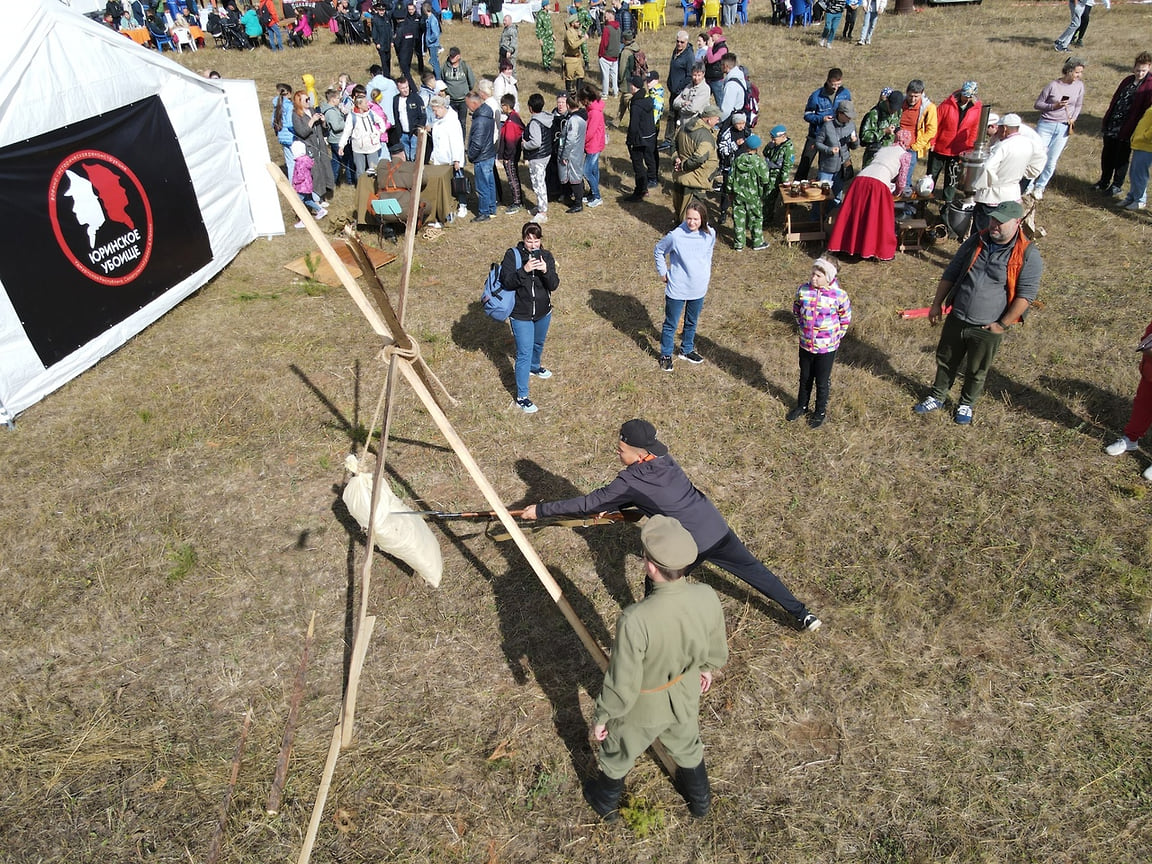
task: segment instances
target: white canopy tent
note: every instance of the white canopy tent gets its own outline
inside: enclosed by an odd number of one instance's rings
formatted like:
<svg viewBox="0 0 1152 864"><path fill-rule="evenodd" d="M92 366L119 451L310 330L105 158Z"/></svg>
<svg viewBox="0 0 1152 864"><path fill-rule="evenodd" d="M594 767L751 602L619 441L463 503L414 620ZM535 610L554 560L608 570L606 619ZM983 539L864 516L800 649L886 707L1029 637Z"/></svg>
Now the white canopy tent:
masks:
<svg viewBox="0 0 1152 864"><path fill-rule="evenodd" d="M205 284L257 235L283 234L284 225L274 185L264 168L269 159L258 99L253 81L208 81L54 0L29 0L8 10L7 25L0 33L0 421L7 421L103 358Z"/></svg>

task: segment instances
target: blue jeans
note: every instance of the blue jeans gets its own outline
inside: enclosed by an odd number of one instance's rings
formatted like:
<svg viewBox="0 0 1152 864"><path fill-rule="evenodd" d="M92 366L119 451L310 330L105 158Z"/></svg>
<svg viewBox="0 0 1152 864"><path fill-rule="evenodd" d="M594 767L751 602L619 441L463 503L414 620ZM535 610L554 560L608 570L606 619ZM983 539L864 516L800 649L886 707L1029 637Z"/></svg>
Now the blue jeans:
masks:
<svg viewBox="0 0 1152 864"><path fill-rule="evenodd" d="M596 200L600 198L599 181L600 172L599 167L600 153L589 153L585 155L583 172L585 180L587 181L589 187L588 200Z"/></svg>
<svg viewBox="0 0 1152 864"><path fill-rule="evenodd" d="M515 376L518 400L528 398L530 373L541 369L541 357L551 318L551 311L538 321L509 318L516 347Z"/></svg>
<svg viewBox="0 0 1152 864"><path fill-rule="evenodd" d="M414 133L408 133L400 132L400 141L408 161L415 161L417 146L417 135Z"/></svg>
<svg viewBox="0 0 1152 864"><path fill-rule="evenodd" d="M840 26L843 16L843 12L831 14L825 14L824 21L824 28L822 34L822 38L827 40L829 46L833 43Z"/></svg>
<svg viewBox="0 0 1152 864"><path fill-rule="evenodd" d="M1129 176L1129 187L1128 198L1140 204L1146 204L1147 188L1149 180L1150 168L1152 168L1152 152L1132 149Z"/></svg>
<svg viewBox="0 0 1152 864"><path fill-rule="evenodd" d="M911 157L905 183L910 190L912 187L913 175L918 160L918 156L915 150L909 150L910 157Z"/></svg>
<svg viewBox="0 0 1152 864"><path fill-rule="evenodd" d="M870 42L877 21L879 17L880 13L871 11L865 11L864 16L864 20L861 33L860 40L866 43Z"/></svg>
<svg viewBox="0 0 1152 864"><path fill-rule="evenodd" d="M439 42L426 45L429 56L429 60L431 65L431 70L435 75L438 80L441 76L441 69L438 57L440 47Z"/></svg>
<svg viewBox="0 0 1152 864"><path fill-rule="evenodd" d="M1068 141L1068 123L1050 121L1041 119L1037 124L1037 132L1046 145L1048 153L1046 165L1041 173L1033 183L1033 189L1045 189L1054 173L1059 159Z"/></svg>
<svg viewBox="0 0 1152 864"><path fill-rule="evenodd" d="M703 297L691 300L676 300L665 296L665 318L662 331L661 346L661 356L672 356L676 329L682 313L684 317L684 327L681 342L681 351L686 354L693 352L696 329L700 312L704 301Z"/></svg>
<svg viewBox="0 0 1152 864"><path fill-rule="evenodd" d="M269 46L271 50L283 50L283 45L282 32L277 24L272 24L267 31Z"/></svg>
<svg viewBox="0 0 1152 864"><path fill-rule="evenodd" d="M474 175L476 191L478 202L478 215L496 215L496 190L494 169L495 165L495 158L478 161L474 163Z"/></svg>

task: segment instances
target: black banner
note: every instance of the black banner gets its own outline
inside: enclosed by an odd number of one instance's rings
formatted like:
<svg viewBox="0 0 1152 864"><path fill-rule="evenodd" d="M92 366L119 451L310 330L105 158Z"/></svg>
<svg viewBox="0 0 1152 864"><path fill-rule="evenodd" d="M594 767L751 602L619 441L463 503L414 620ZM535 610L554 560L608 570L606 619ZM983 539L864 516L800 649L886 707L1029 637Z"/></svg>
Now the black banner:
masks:
<svg viewBox="0 0 1152 864"><path fill-rule="evenodd" d="M110 327L122 321L211 261L211 248L186 163L161 98L153 97L0 149L0 279L42 364L49 367Z"/></svg>

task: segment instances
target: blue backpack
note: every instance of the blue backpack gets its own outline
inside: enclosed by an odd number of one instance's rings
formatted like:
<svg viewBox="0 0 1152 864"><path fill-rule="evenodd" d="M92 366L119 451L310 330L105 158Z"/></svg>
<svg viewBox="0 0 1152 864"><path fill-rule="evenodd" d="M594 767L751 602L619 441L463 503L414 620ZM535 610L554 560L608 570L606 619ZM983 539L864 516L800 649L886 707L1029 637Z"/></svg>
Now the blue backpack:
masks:
<svg viewBox="0 0 1152 864"><path fill-rule="evenodd" d="M501 270L501 263L493 263L490 267L490 271L485 282L481 298L481 304L485 314L497 321L504 321L508 319L515 305L516 294L514 290L504 291L500 280ZM518 248L514 247L512 250L515 256L517 270L522 266L522 259Z"/></svg>

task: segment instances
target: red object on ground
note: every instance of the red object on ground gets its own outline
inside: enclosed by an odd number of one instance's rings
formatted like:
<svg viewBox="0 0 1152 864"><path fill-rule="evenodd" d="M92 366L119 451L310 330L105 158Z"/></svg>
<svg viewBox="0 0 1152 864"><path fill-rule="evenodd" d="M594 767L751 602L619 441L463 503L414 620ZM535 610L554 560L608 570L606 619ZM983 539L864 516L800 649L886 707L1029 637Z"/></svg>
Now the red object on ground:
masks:
<svg viewBox="0 0 1152 864"><path fill-rule="evenodd" d="M931 307L922 307L915 309L903 310L899 312L900 319L908 320L912 319L927 318ZM945 305L942 309L942 315L948 315L953 307Z"/></svg>
<svg viewBox="0 0 1152 864"><path fill-rule="evenodd" d="M828 250L868 258L874 257L883 261L892 260L895 256L897 244L893 198L888 185L877 179L868 177L857 177L849 187L830 234Z"/></svg>

